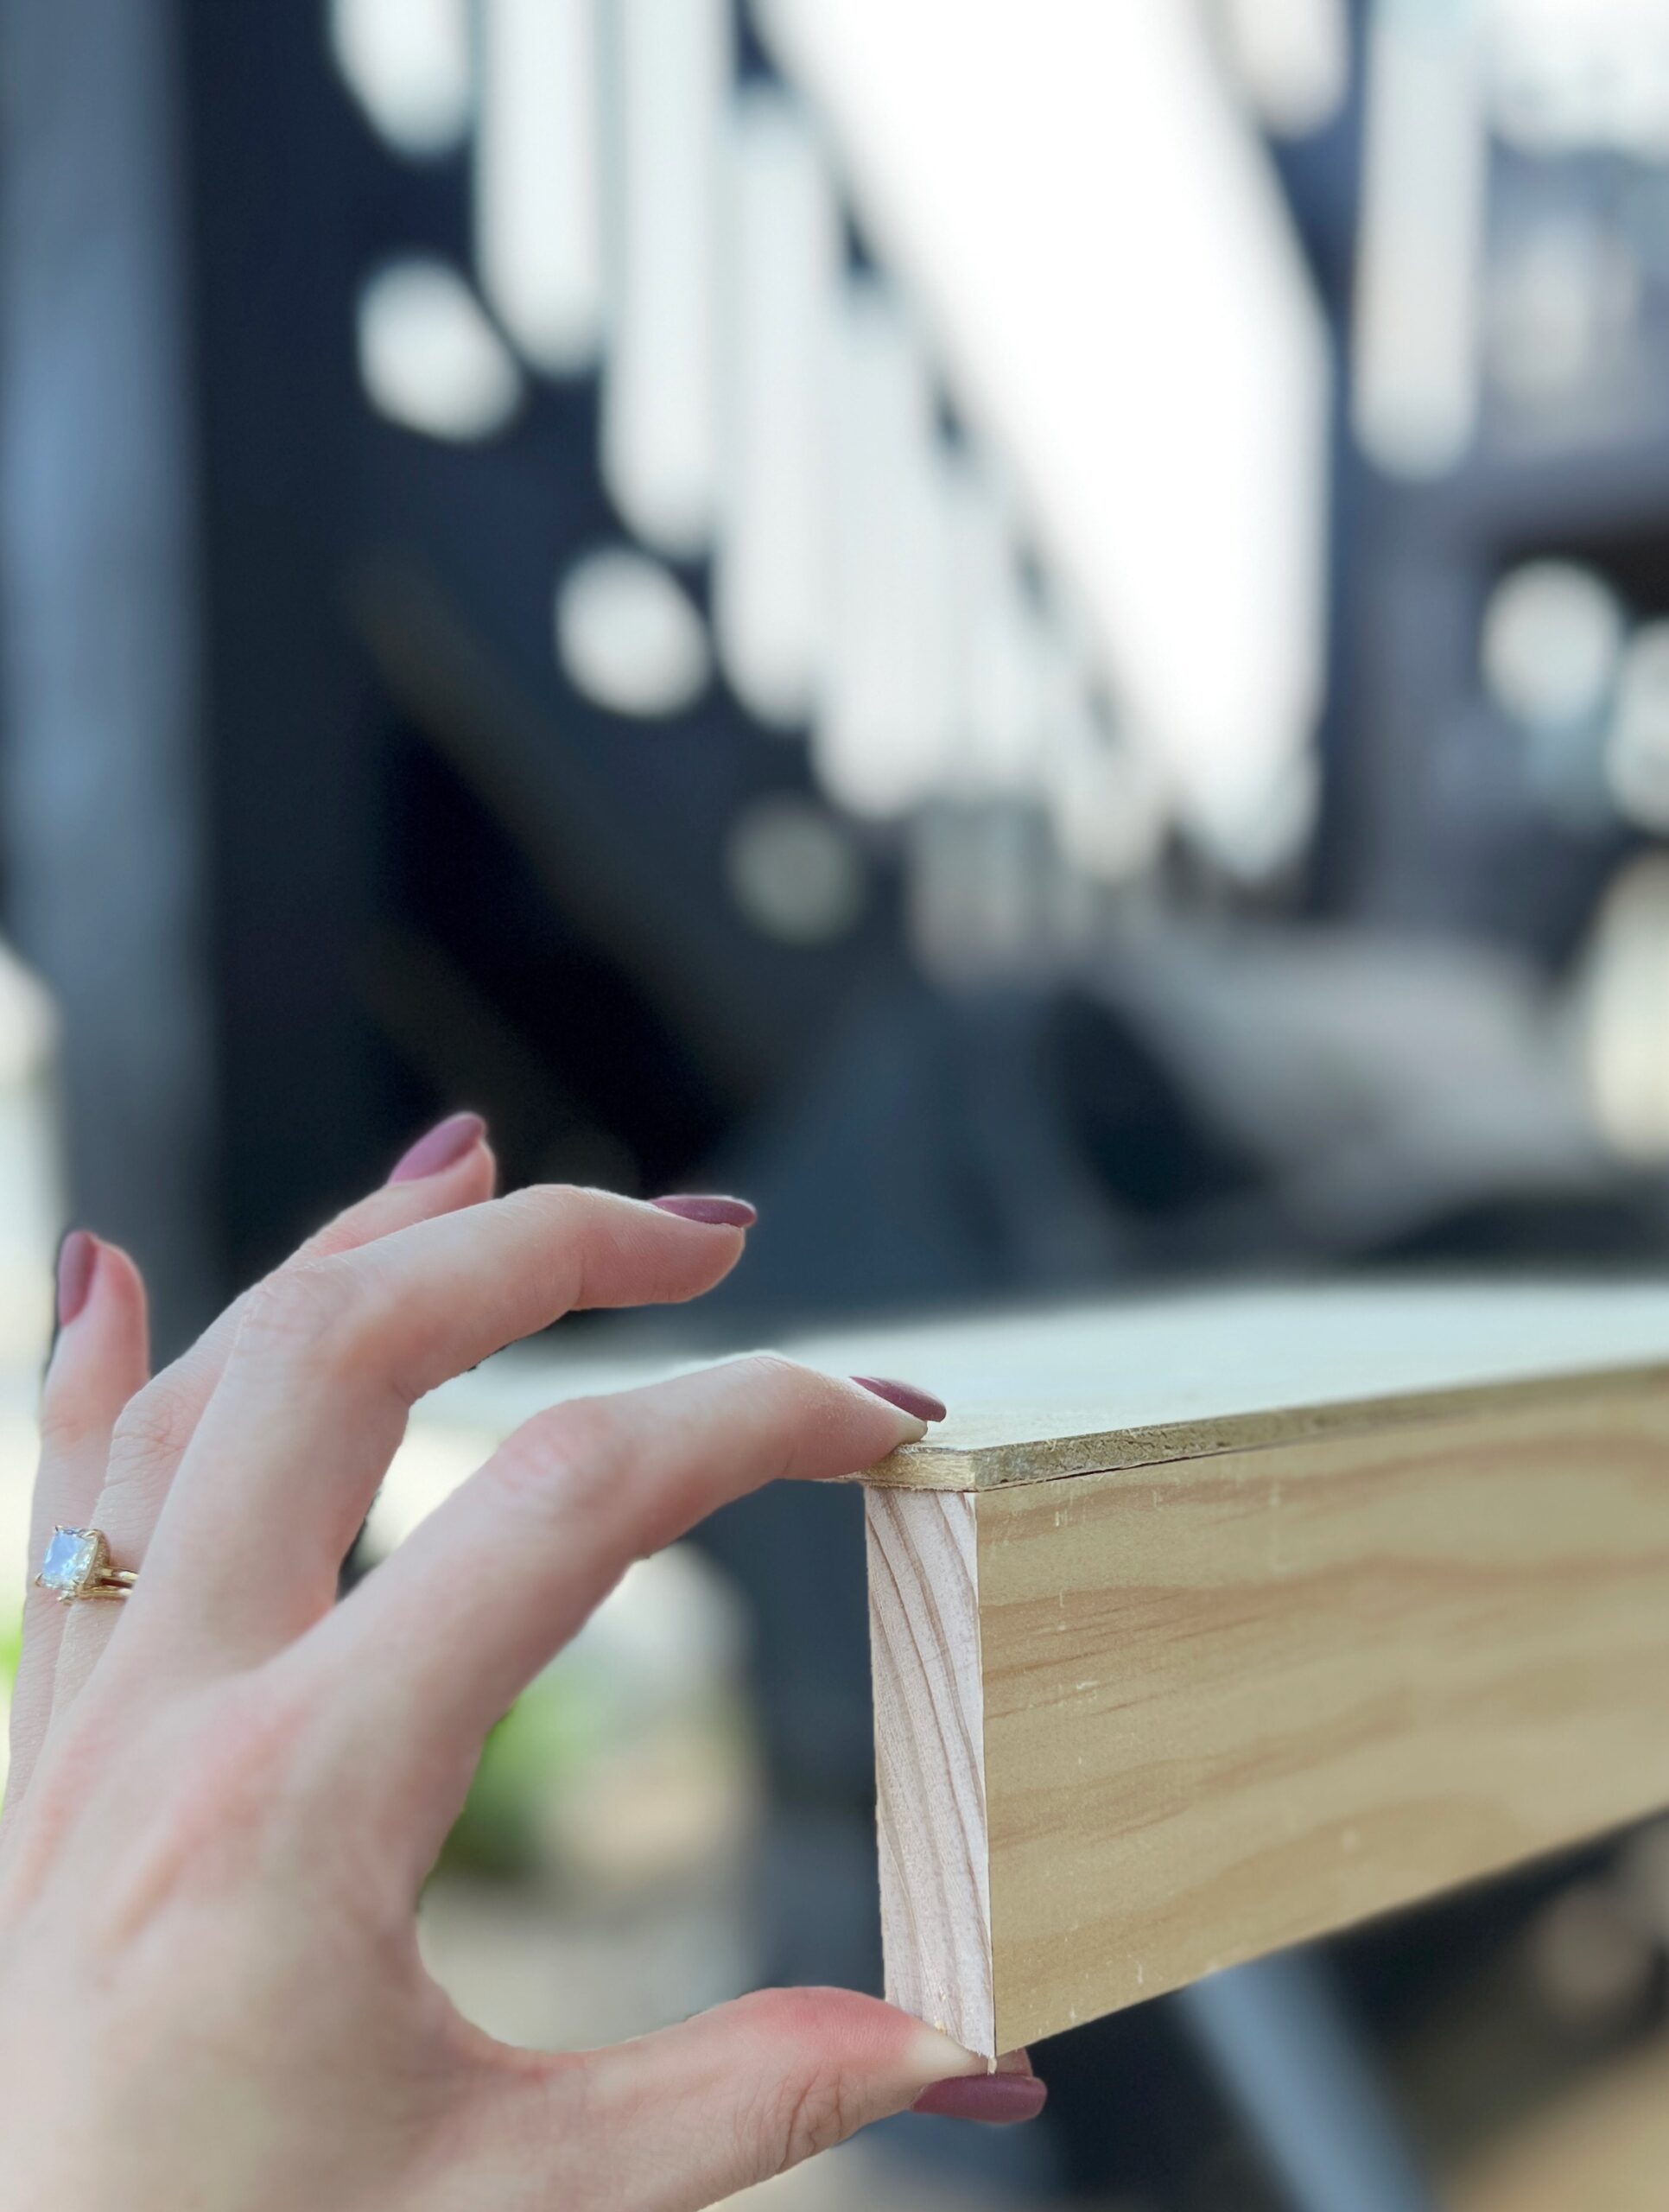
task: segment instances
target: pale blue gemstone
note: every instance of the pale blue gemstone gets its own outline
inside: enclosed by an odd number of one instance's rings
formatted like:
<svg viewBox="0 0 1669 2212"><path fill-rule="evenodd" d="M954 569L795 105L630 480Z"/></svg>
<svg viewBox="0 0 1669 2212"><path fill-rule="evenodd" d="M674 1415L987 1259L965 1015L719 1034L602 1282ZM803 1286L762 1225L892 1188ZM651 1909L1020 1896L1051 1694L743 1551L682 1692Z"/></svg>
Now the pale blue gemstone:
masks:
<svg viewBox="0 0 1669 2212"><path fill-rule="evenodd" d="M48 1543L39 1578L43 1587L61 1593L73 1592L81 1586L93 1566L98 1543L94 1532L72 1529L57 1529Z"/></svg>

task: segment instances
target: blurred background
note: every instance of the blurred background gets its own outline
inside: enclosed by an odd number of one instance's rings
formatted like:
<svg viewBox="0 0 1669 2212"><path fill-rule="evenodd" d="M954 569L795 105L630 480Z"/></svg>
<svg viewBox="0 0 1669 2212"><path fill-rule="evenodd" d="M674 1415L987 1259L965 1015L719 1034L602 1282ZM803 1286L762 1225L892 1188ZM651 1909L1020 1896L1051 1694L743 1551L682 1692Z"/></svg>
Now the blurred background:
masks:
<svg viewBox="0 0 1669 2212"><path fill-rule="evenodd" d="M486 1112L509 1179L746 1192L762 1210L746 1266L697 1315L572 1322L425 1406L360 1546L363 1572L553 1387L765 1338L880 1357L892 1318L1323 1267L1660 1267L1669 1211L1669 0L3 0L0 52L0 1562L17 1589L54 1240L84 1219L142 1257L165 1353L446 1109ZM1550 2212L1659 2206L1669 2146L1669 1839L1650 1831L1066 2037L1037 2054L1050 2115L1012 2139L907 2119L760 2194L784 2209L1075 2204L1114 2212ZM503 1725L425 1906L425 1942L460 2003L500 2033L554 2045L631 2032L767 1978L879 1984L860 1509L854 1495L759 1497L642 1567Z"/></svg>

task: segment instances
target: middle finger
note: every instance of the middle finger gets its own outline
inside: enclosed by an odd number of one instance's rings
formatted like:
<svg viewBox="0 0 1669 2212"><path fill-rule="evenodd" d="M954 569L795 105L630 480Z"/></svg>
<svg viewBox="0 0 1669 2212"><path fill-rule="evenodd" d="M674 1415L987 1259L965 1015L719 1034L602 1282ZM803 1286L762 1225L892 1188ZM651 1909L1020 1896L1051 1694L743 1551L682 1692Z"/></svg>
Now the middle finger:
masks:
<svg viewBox="0 0 1669 2212"><path fill-rule="evenodd" d="M333 1604L339 1564L401 1439L411 1404L439 1382L574 1309L685 1300L711 1288L740 1257L744 1230L600 1192L545 1185L402 1231L374 1245L276 1276L255 1297L170 1492L140 1585L126 1609L136 1663L143 1643L203 1668L254 1663L301 1633Z"/></svg>

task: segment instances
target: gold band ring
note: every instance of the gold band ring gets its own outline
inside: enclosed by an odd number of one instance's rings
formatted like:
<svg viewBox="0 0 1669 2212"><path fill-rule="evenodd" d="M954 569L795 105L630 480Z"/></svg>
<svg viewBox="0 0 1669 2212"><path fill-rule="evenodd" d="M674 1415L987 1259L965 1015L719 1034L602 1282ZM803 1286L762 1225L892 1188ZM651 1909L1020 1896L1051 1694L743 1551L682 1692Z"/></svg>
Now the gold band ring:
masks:
<svg viewBox="0 0 1669 2212"><path fill-rule="evenodd" d="M52 1593L66 1605L78 1600L124 1599L136 1582L135 1573L112 1567L108 1541L100 1529L58 1526L48 1545L35 1586Z"/></svg>

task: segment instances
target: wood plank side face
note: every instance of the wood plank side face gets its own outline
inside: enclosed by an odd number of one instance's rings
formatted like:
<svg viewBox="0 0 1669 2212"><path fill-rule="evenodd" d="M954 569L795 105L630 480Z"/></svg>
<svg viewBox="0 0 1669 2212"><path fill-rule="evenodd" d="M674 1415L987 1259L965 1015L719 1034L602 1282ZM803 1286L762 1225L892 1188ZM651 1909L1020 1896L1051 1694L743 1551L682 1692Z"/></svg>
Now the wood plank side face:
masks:
<svg viewBox="0 0 1669 2212"><path fill-rule="evenodd" d="M983 1751L983 1707L973 1499L953 1493L873 1492L866 1500L875 1726L881 1904L887 1998L978 2053L995 2056Z"/></svg>
<svg viewBox="0 0 1669 2212"><path fill-rule="evenodd" d="M1007 2049L1183 1984L1210 1971L1408 1902L1669 1804L1669 1394L1659 1387L1637 1397L1353 1435L987 1493L975 1498L997 2044Z"/></svg>

